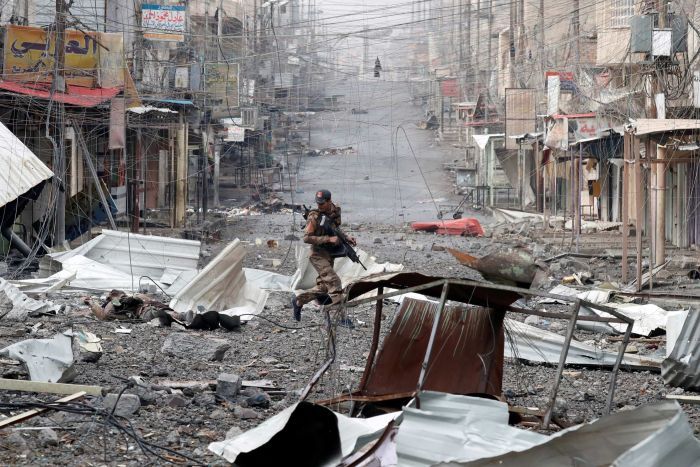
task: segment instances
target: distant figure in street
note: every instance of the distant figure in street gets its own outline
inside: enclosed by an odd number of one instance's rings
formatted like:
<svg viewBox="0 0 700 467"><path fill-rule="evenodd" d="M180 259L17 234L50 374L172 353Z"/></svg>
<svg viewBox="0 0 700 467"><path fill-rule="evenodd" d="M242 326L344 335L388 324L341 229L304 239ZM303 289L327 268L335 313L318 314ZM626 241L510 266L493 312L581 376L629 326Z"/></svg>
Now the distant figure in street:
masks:
<svg viewBox="0 0 700 467"><path fill-rule="evenodd" d="M341 209L331 201L331 192L325 189L316 192L315 200L318 208L309 211L303 239L306 244L311 244L310 263L318 273L315 287L292 298L293 314L295 320L300 321L302 307L315 299L320 299L325 304L337 304L342 296L342 282L333 268L335 258L346 256L345 249L337 233L344 234L340 231L341 219ZM347 236L347 241L353 246L357 245L355 238ZM350 322L342 323L350 326Z"/></svg>

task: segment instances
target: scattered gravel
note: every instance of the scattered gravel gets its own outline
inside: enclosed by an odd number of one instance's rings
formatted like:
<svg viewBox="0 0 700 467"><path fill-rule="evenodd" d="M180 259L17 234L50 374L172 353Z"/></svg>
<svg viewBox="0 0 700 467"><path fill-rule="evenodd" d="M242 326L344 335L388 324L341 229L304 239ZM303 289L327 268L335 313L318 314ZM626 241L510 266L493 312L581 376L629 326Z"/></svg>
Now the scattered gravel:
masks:
<svg viewBox="0 0 700 467"><path fill-rule="evenodd" d="M55 293L48 298L70 305L70 314L52 317L30 318L24 323L4 323L0 335L0 348L28 337L33 325L43 323L31 337L46 337L73 327L81 327L102 337L103 355L97 362L76 361L78 376L74 383L102 385L109 397L86 397L81 402L96 407L109 406L111 394L120 394L130 377L139 376L145 385L125 389L123 398L131 404L124 414L137 432L151 443L181 452L213 466L227 463L206 450L209 442L229 438L249 429L294 403L310 378L326 359L325 318L312 306L305 307L301 323L292 321L288 293L272 293L261 317L241 326L240 331L182 332L143 323L119 323L132 329L131 334L114 334L115 323L95 321L78 296L67 297ZM64 464L68 465L109 464L140 466L150 461L133 441L128 442L115 428L104 428L90 417L53 411L14 427L36 427L42 430L4 430L0 432L0 463L8 465ZM508 245L520 244L535 250L542 259L566 250L569 245L538 242L523 234L514 233L500 225L490 238L464 238L415 233L404 227L352 225L360 247L369 251L379 260L405 264L405 269L429 274L480 279L479 274L458 264L449 253L433 245L460 249L480 256ZM294 234L291 214L280 214L236 218L221 232L222 242L204 245L209 260L234 237L250 242L245 267L268 268L270 258L283 261L276 271L288 275L295 270L294 241L284 240ZM313 390L309 400L325 399L357 387L372 337L372 309L360 306L349 314L357 324L356 329L337 328L337 360ZM610 371L566 368L555 407L555 414L573 424L589 421L604 414ZM510 404L543 409L548 401L555 373L551 366L506 361L503 380L504 395ZM658 400L679 390L665 386L659 373L622 371L619 375L614 410L624 410ZM586 269L601 280L618 280L619 260L579 258L555 262L552 286L574 270ZM41 394L1 392L0 403L16 403L59 398ZM245 381L268 379L273 381L277 390L266 393L239 387L235 377ZM611 349L618 345L601 334L576 331L577 340L592 341ZM658 347L635 343L640 354L663 355L663 340ZM697 432L700 427L700 410L692 406L683 406ZM23 377L21 368L0 363L3 377ZM694 284L676 274L668 279L674 286ZM386 305L384 331L396 311L394 305ZM173 390L167 383L191 381L202 383ZM226 380L228 387L213 393L213 381ZM550 322L532 320L533 324L552 330L559 329ZM278 248L267 248L267 239L278 240ZM513 314L512 318L524 321L525 315ZM174 351L179 341L187 341Z"/></svg>

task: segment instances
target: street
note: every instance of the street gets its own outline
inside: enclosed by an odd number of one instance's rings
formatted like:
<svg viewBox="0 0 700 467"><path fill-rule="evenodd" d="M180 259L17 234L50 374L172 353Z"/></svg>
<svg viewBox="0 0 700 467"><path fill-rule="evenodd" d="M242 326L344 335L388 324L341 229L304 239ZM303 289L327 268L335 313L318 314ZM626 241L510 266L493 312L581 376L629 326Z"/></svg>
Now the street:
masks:
<svg viewBox="0 0 700 467"><path fill-rule="evenodd" d="M313 193L320 188L327 188L342 207L345 215L353 222L366 222L397 225L410 220L430 220L436 218L436 205L458 203L459 199L452 191L452 183L442 164L450 161L448 152L434 142L434 132L420 129L415 124L423 118L423 110L411 103L408 83L376 80L359 80L353 78L329 90L328 94L343 94L346 110L318 112L312 119L311 148L352 147L353 153L302 158L299 165L298 190L293 195L295 203L313 203ZM367 110L366 114L351 114L352 107Z"/></svg>

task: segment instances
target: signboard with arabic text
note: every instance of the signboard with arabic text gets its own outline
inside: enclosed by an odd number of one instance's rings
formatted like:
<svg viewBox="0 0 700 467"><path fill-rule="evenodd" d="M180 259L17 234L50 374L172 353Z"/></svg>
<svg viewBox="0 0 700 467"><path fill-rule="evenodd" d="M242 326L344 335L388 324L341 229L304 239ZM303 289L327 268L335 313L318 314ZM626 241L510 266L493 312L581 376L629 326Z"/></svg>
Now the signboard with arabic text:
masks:
<svg viewBox="0 0 700 467"><path fill-rule="evenodd" d="M186 8L184 5L168 5L142 4L142 27L144 32L143 37L153 41L171 41L180 42L184 41Z"/></svg>
<svg viewBox="0 0 700 467"><path fill-rule="evenodd" d="M55 42L54 35L38 27L7 25L5 29L5 37L3 55L3 79L15 81L51 82L54 69ZM99 85L99 71L103 62L118 68L120 61L109 61L106 55L115 53L121 59L123 50L121 41L107 41L116 34L93 32L82 32L74 30L66 30L65 45L65 75L67 83L87 87ZM100 45L109 42L120 50L108 51ZM119 75L114 78L124 81ZM115 73L122 70L115 69Z"/></svg>
<svg viewBox="0 0 700 467"><path fill-rule="evenodd" d="M205 86L204 91L212 97L212 98L222 100L227 107L239 107L239 68L238 64L228 63L209 63L205 65Z"/></svg>

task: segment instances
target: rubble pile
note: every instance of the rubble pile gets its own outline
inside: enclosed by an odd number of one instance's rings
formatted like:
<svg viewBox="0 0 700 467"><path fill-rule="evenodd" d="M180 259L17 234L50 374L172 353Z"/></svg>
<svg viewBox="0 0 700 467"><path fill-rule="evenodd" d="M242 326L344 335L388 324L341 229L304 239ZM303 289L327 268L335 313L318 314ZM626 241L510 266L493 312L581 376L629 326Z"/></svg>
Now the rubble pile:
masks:
<svg viewBox="0 0 700 467"><path fill-rule="evenodd" d="M691 253L681 253L651 277L654 293L630 292L629 284L619 283L619 255L609 247L572 256L568 247L518 234L518 241L488 235L495 222L483 222L484 237L462 237L395 227L350 226L363 249L358 252L369 271L341 258L335 265L347 292L345 313L356 323L354 329L335 327L340 317L336 308L314 305L299 324L291 320L290 292L313 286L315 276L298 236L288 234L291 213L285 211L247 218L238 239L211 243L104 231L102 235L70 251L45 257L36 278L2 282L0 357L0 458L5 464L86 463L102 459L106 442L108 463L141 463L149 461L215 464L224 460L239 465L271 465L293 461L315 466L354 459L399 460L399 465L486 465L486 459L519 466L531 459L554 455L622 465L642 446L658 454L656 465L672 462L674 445L690 457L700 450L692 432L700 427L700 412L694 404L698 382L696 299L689 292L696 280L687 276L698 265ZM426 442L416 451L416 439L429 440L446 430L455 432L449 448ZM580 443L611 440L618 446L604 456ZM506 435L518 443L474 443L471 431L497 440ZM635 439L616 437L638 426ZM429 373L421 375L421 364L427 358ZM480 393L500 401L465 396ZM122 241L132 252L122 257Z"/></svg>

